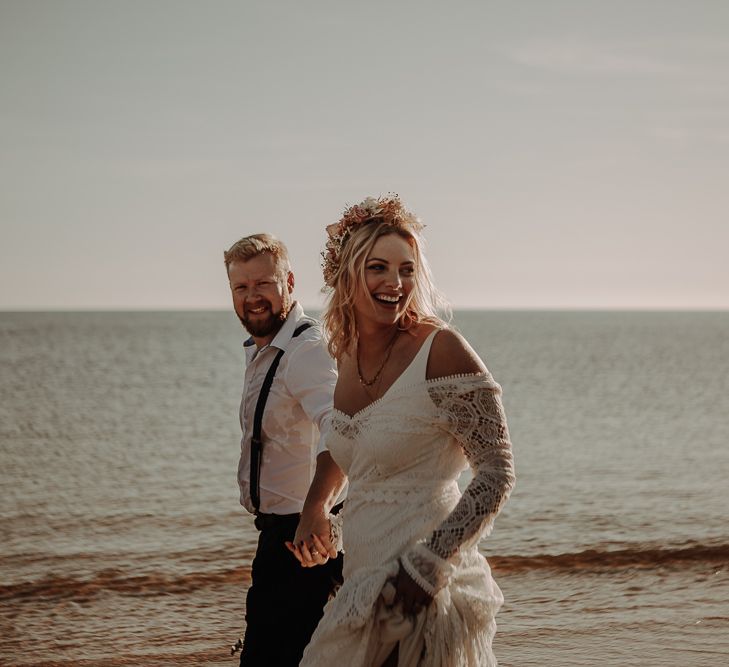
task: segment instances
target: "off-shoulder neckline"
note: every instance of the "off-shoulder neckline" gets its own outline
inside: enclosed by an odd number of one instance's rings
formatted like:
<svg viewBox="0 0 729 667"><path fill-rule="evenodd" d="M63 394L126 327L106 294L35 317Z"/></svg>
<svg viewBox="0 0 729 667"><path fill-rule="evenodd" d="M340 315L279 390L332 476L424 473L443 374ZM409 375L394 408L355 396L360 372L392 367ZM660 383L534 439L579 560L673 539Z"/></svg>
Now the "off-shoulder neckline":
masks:
<svg viewBox="0 0 729 667"><path fill-rule="evenodd" d="M351 415L337 408L333 407L333 412L341 416L350 421L354 420L375 406L381 403L386 399L406 389L421 385L428 385L468 378L489 377L488 371L479 371L477 372L455 374L422 380L420 383L397 386L395 383L380 397L371 402Z"/></svg>

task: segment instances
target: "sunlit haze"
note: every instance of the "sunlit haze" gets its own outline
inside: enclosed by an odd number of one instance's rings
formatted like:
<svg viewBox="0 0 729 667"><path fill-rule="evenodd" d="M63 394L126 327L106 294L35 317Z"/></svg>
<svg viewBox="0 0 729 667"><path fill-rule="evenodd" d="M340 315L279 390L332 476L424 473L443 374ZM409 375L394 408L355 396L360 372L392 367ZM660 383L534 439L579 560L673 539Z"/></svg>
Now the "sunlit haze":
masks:
<svg viewBox="0 0 729 667"><path fill-rule="evenodd" d="M714 1L576 1L364 2L0 1L0 309L228 308L230 303L221 252L244 234L271 231L289 245L297 281L295 294L306 307L322 304L320 258L326 225L336 221L347 204L395 191L426 225L427 252L438 287L457 308L729 308L729 3Z"/></svg>

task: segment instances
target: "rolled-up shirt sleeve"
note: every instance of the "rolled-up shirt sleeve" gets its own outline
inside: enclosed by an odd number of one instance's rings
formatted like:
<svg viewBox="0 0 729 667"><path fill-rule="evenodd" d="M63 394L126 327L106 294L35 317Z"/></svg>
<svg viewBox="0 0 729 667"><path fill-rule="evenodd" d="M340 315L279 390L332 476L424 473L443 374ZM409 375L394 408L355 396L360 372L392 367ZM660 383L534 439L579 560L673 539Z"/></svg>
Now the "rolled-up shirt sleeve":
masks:
<svg viewBox="0 0 729 667"><path fill-rule="evenodd" d="M322 338L301 340L290 353L285 373L284 382L290 393L300 404L306 415L318 428L320 436L314 457L325 450L325 440L330 426L334 390L337 379L336 363L329 354L326 344Z"/></svg>

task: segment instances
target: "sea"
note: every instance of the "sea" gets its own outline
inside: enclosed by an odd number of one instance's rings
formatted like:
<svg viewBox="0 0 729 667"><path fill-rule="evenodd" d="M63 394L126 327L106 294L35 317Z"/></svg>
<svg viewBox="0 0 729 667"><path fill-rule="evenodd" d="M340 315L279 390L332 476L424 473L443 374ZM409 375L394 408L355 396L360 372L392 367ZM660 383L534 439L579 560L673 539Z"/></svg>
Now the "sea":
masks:
<svg viewBox="0 0 729 667"><path fill-rule="evenodd" d="M251 519L239 505L236 473L239 450L238 406L243 382L243 330L232 312L0 312L0 664L9 666L238 665L229 648L243 632L246 594L257 535ZM729 312L583 312L456 311L453 321L502 384L516 461L517 485L491 536L480 544L505 595L493 648L502 667L697 666L729 665Z"/></svg>

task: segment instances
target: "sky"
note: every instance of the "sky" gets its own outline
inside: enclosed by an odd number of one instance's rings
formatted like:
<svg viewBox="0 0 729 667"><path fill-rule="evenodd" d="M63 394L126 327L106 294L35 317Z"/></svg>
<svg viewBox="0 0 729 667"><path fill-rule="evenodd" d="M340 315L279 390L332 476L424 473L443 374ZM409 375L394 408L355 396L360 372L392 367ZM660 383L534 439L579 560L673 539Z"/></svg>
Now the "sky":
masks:
<svg viewBox="0 0 729 667"><path fill-rule="evenodd" d="M728 309L729 298L729 3L722 0L573 0L369 1L0 0L0 309L228 309L230 299L221 252L242 236L268 230L290 247L299 301L310 308L322 305L320 258L327 225L338 220L345 206L393 191L425 222L426 251L438 287L456 308L619 309Z"/></svg>

